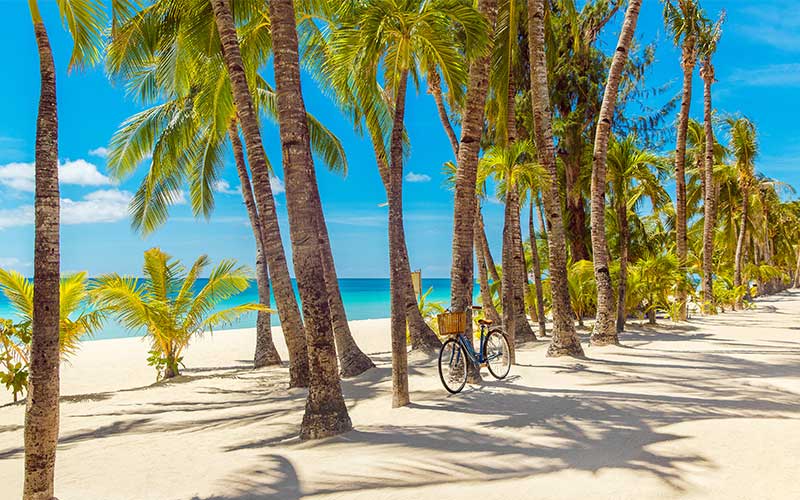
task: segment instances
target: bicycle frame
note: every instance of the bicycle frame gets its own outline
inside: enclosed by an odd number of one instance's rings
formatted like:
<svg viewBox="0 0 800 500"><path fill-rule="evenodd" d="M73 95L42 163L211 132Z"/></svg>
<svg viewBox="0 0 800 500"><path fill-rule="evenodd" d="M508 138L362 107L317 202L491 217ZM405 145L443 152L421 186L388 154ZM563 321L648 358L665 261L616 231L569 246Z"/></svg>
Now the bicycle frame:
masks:
<svg viewBox="0 0 800 500"><path fill-rule="evenodd" d="M472 342L462 333L457 335L457 341L461 346L469 358L473 365L477 365L485 363L486 361L484 344L486 339L485 326L481 324L480 332L479 352L475 352ZM452 363L453 359L453 354L451 351L451 358L448 362ZM457 351L459 356L461 351ZM460 360L456 359L457 364Z"/></svg>

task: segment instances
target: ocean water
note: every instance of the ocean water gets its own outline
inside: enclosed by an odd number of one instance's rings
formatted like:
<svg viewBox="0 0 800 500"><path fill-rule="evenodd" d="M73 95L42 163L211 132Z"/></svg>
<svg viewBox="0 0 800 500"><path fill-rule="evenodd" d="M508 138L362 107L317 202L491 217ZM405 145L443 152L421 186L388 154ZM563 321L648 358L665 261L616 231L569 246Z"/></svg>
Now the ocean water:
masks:
<svg viewBox="0 0 800 500"><path fill-rule="evenodd" d="M356 320L386 318L390 316L390 291L388 278L345 278L338 281L349 320ZM432 287L432 291L426 300L439 302L445 307L449 306L450 279L423 279L423 292ZM91 339L105 339L141 336L144 332L128 330L113 320L109 320L101 331ZM249 289L218 305L218 310L237 305L258 301L257 289L254 281ZM235 323L221 327L220 329L248 328L255 326L256 314L252 313L243 316ZM0 293L0 318L14 319L14 313L4 296ZM271 316L273 326L280 324L277 313ZM205 284L205 280L198 280L197 286L198 290ZM474 297L478 296L477 284L474 291Z"/></svg>

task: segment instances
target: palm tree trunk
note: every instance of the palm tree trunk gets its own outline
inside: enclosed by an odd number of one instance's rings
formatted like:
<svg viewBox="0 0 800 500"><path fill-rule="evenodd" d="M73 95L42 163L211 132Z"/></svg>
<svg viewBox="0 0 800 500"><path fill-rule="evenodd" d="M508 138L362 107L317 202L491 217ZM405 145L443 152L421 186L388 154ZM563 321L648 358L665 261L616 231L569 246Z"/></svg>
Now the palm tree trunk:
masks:
<svg viewBox="0 0 800 500"><path fill-rule="evenodd" d="M583 195L579 181L583 162L583 138L580 133L568 131L565 136L568 154L564 157L565 173L566 209L567 213L568 241L573 261L586 260L591 260L588 250L590 244L586 229L586 218Z"/></svg>
<svg viewBox="0 0 800 500"><path fill-rule="evenodd" d="M454 202L454 224L452 250L451 285L451 309L457 311L467 310L471 306L474 283L473 252L475 207L477 203L476 192L478 157L484 122L484 110L488 86L489 64L489 55L477 59L470 65L465 105L462 115L462 132L458 155ZM478 8L485 17L493 31L497 13L497 0L478 0ZM468 324L470 324L471 310L468 314Z"/></svg>
<svg viewBox="0 0 800 500"><path fill-rule="evenodd" d="M403 284L403 276L408 270L400 255L404 240L402 212L402 193L403 171L402 136L404 124L405 102L408 74L408 70L402 70L395 94L395 103L390 148L389 197L389 227L391 314L392 376L392 407L406 406L410 401L408 382L405 297L407 291Z"/></svg>
<svg viewBox="0 0 800 500"><path fill-rule="evenodd" d="M513 266L514 266L513 257L515 243L513 239L513 207L510 202L511 192L515 191L509 178L507 182L507 188L502 239L502 250L501 254L503 274L501 281L501 295L503 314L503 324L507 334L511 353L511 362L515 363L515 355L517 328L517 323L519 319L515 297L515 284Z"/></svg>
<svg viewBox="0 0 800 500"><path fill-rule="evenodd" d="M481 212L479 210L478 215L481 231L478 237L480 238L484 257L489 274L493 282L497 283L501 282L493 256L492 256L485 230L485 226Z"/></svg>
<svg viewBox="0 0 800 500"><path fill-rule="evenodd" d="M296 20L293 0L272 0L269 5L271 19L278 116L286 182L286 198L296 277L306 323L306 332L310 370L310 385L300 435L304 439L322 438L349 431L352 425L342 394L338 373L328 289L322 286L326 281L324 257L328 251L321 242L320 231L324 223L320 213L321 204L316 182L304 101L301 88Z"/></svg>
<svg viewBox="0 0 800 500"><path fill-rule="evenodd" d="M48 499L53 498L56 449L59 431L59 403L60 381L59 369L60 251L60 205L58 177L58 128L55 65L48 35L35 2L30 2L30 6L40 63L40 90L35 147L35 205L34 294L30 373L25 419L24 443L25 447L23 500Z"/></svg>
<svg viewBox="0 0 800 500"><path fill-rule="evenodd" d="M518 188L509 182L510 189L506 192L506 205L510 207L506 212L510 233L509 250L503 249L504 254L510 252L511 267L507 269L504 265L504 277L511 280L512 299L514 303L515 323L515 341L519 343L535 341L536 337L527 319L524 303L524 293L527 282L522 244L519 194Z"/></svg>
<svg viewBox="0 0 800 500"><path fill-rule="evenodd" d="M743 285L742 278L742 270L744 258L746 228L748 213L748 190L745 186L742 191L741 219L736 248L734 262L734 286L735 288ZM743 308L743 302L741 297L738 297L735 306L738 310Z"/></svg>
<svg viewBox="0 0 800 500"><path fill-rule="evenodd" d="M237 123L234 119L229 126L228 133L232 146L234 161L240 181L243 199L253 231L256 244L256 282L258 290L259 303L266 307L270 307L270 291L269 272L263 249L263 241L262 230L249 176L245 162L243 145L239 136ZM254 356L254 368L281 364L281 359L276 349L272 338L270 313L258 310L256 322L256 344Z"/></svg>
<svg viewBox="0 0 800 500"><path fill-rule="evenodd" d="M627 297L628 266L629 242L629 231L626 200L619 195L616 205L617 216L619 223L620 230L619 239L619 255L620 267L617 306L616 333L624 332L627 316L627 307L626 309Z"/></svg>
<svg viewBox="0 0 800 500"><path fill-rule="evenodd" d="M534 220L534 193L531 192L529 207L529 235L531 248L532 264L536 294L536 316L538 323L540 336L546 336L546 320L544 310L544 306L543 289L541 277L541 269L536 238L536 230Z"/></svg>
<svg viewBox="0 0 800 500"><path fill-rule="evenodd" d="M483 310L487 318L497 324L501 323L500 315L495 306L489 284L485 258L484 259L483 250L478 233L481 229L476 226L475 251L479 274L479 286Z"/></svg>
<svg viewBox="0 0 800 500"><path fill-rule="evenodd" d="M706 57L701 71L704 83L704 119L705 141L704 174L704 215L703 238L703 301L704 310L713 314L716 310L713 292L713 264L714 240L716 221L716 195L715 182L713 174L714 160L714 136L712 118L712 85L714 81L714 69L711 63L710 57Z"/></svg>
<svg viewBox="0 0 800 500"><path fill-rule="evenodd" d="M612 61L600 111L594 145L591 192L591 234L594 269L597 286L597 306L596 319L590 341L594 345L618 344L619 340L614 325L614 292L609 269L609 260L606 236L605 219L606 162L612 122L623 69L628 57L628 51L635 31L642 0L630 0L626 12L618 43Z"/></svg>
<svg viewBox="0 0 800 500"><path fill-rule="evenodd" d="M246 148L247 159L252 172L253 189L262 228L263 248L274 287L274 295L290 359L290 387L306 387L309 383L309 360L305 332L292 285L281 237L273 195L257 117L249 89L238 43L238 37L230 9L230 0L211 0L222 46L223 56L231 82L233 97Z"/></svg>
<svg viewBox="0 0 800 500"><path fill-rule="evenodd" d="M455 132L450 121L443 99L440 76L435 68L431 68L428 72L428 83L429 91L434 99L439 117L441 122L450 142L455 158L458 158L459 142Z"/></svg>
<svg viewBox="0 0 800 500"><path fill-rule="evenodd" d="M678 123L675 165L676 172L676 245L679 267L682 274L686 271L688 251L687 228L685 166L686 142L692 90L692 77L696 59L694 48L694 39L688 36L683 45L681 66L683 70L683 90ZM686 307L687 291L680 285L678 291L678 299L682 304L679 314L679 320L686 320Z"/></svg>
<svg viewBox="0 0 800 500"><path fill-rule="evenodd" d="M398 250L398 258L403 262L403 266L407 270L401 278L405 288L406 306L406 319L408 327L412 350L418 350L429 354L438 353L441 346L441 342L436 334L426 323L420 312L411 277L410 261L403 228L402 244ZM374 153L380 176L387 194L387 200L389 195L389 169L385 157L381 154L382 140L370 134Z"/></svg>
<svg viewBox="0 0 800 500"><path fill-rule="evenodd" d="M563 221L559 198L558 175L556 166L552 132L545 49L545 0L528 0L528 13L532 99L533 103L534 127L539 162L545 169L543 199L550 228L549 240L548 240L553 310L553 337L547 352L549 356L569 355L574 356L583 356L583 350L575 330L574 317L570 301L567 283L566 258L567 253Z"/></svg>
<svg viewBox="0 0 800 500"><path fill-rule="evenodd" d="M342 298L340 290L328 233L321 210L321 204L319 208L320 225L319 229L320 243L323 250L322 257L325 279L325 285L327 290L333 330L339 365L341 377L351 377L359 375L367 370L375 367L374 363L358 346L352 336Z"/></svg>
<svg viewBox="0 0 800 500"><path fill-rule="evenodd" d="M536 196L537 212L542 236L546 243L549 241L548 234L548 225L545 219L544 210L541 199L538 192Z"/></svg>

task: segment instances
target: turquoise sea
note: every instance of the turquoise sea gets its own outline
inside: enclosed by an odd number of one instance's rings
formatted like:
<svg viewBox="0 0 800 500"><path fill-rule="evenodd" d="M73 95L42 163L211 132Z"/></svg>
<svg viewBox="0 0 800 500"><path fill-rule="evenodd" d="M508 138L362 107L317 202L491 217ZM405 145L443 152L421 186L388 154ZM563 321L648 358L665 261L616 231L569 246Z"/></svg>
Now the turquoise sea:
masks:
<svg viewBox="0 0 800 500"><path fill-rule="evenodd" d="M389 278L345 278L339 280L340 287L349 320L356 320L386 318L390 316ZM423 279L423 292L433 287L432 291L426 300L441 302L446 308L449 304L450 279ZM102 332L92 338L101 339L141 336L142 332L132 332L125 329L114 321L108 321ZM219 305L221 309L258 300L255 281L250 288L244 292ZM226 329L255 327L255 314L248 314L235 323L224 327ZM14 319L14 313L4 296L0 293L0 318ZM272 314L272 325L279 325L278 314ZM204 285L204 280L198 280L198 288ZM478 293L477 285L473 294L477 297Z"/></svg>

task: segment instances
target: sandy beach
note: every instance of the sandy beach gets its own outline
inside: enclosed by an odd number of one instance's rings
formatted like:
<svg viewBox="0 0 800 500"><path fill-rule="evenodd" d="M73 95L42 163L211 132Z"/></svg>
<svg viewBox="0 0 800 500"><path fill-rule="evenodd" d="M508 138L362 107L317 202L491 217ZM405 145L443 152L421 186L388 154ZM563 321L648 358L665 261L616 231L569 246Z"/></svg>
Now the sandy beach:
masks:
<svg viewBox="0 0 800 500"><path fill-rule="evenodd" d="M314 442L300 442L296 437L306 392L286 389L287 368L248 369L254 343L252 330L218 332L198 340L187 351L185 377L170 383L153 385L153 370L145 364L147 345L136 338L86 342L62 375L61 435L56 472L56 493L60 499L89 499L424 498L470 498L637 499L670 498L777 499L800 498L800 483L796 479L796 458L800 447L800 290L758 300L756 309L651 328L635 325L623 336L624 347L590 348L585 360L545 358L545 341L521 350L508 380L470 386L461 394L449 397L440 385L433 360L412 356L410 370L411 406L391 410L388 320L353 321L354 336L379 367L342 384L355 430L340 437ZM23 405L0 406L0 498L19 498L22 481ZM278 347L285 354L284 343L276 330Z"/></svg>

